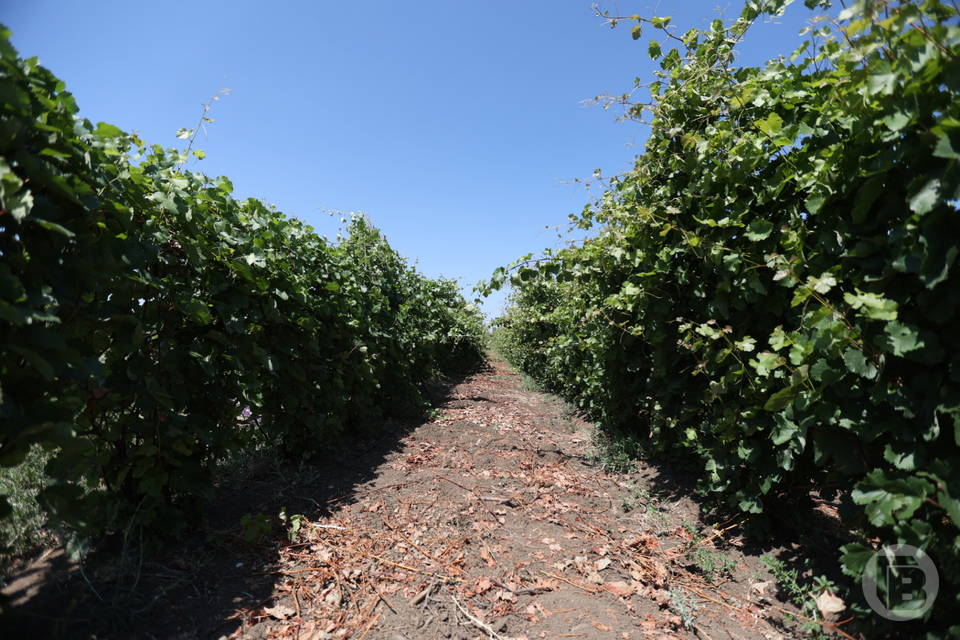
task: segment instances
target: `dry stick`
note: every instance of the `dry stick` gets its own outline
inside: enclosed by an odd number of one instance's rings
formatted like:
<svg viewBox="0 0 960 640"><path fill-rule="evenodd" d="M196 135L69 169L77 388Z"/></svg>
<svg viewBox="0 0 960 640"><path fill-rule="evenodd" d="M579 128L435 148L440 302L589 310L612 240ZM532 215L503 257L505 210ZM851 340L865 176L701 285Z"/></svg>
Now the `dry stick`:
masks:
<svg viewBox="0 0 960 640"><path fill-rule="evenodd" d="M359 640L364 640L364 639L377 621L381 615L378 613L371 618Z"/></svg>
<svg viewBox="0 0 960 640"><path fill-rule="evenodd" d="M390 609L394 614L398 614L397 610L394 607L391 603L376 585L375 586L371 581L370 585L375 592L379 599L383 601Z"/></svg>
<svg viewBox="0 0 960 640"><path fill-rule="evenodd" d="M410 605L417 605L424 601L429 594L435 587L436 583L431 583L410 600Z"/></svg>
<svg viewBox="0 0 960 640"><path fill-rule="evenodd" d="M700 625L694 624L694 629L706 639L704 640L713 640L711 636L707 633L705 629L703 629Z"/></svg>
<svg viewBox="0 0 960 640"><path fill-rule="evenodd" d="M575 517L575 520L582 524L589 529L591 529L594 534L610 538L611 536L610 532L605 530L594 524L587 521L579 515Z"/></svg>
<svg viewBox="0 0 960 640"><path fill-rule="evenodd" d="M592 594L595 594L599 592L599 590L592 589L575 583L561 576L548 573L549 572L541 571L541 573L549 577L560 580L576 588Z"/></svg>
<svg viewBox="0 0 960 640"><path fill-rule="evenodd" d="M401 532L397 527L393 526L387 521L385 517L381 516L381 519L386 527L389 529L417 551L424 556L429 559L440 564L446 564L442 561L426 552Z"/></svg>
<svg viewBox="0 0 960 640"><path fill-rule="evenodd" d="M343 601L349 598L353 603L358 615L360 614L359 604L355 598L351 598L350 592L343 585L339 575L339 571L335 570L333 571L334 577L341 595L341 600ZM347 606L349 609L349 604Z"/></svg>
<svg viewBox="0 0 960 640"><path fill-rule="evenodd" d="M382 557L371 554L361 550L356 550L361 554L388 565L393 566L408 571L446 581L449 580L459 582L463 582L462 578L451 576L444 576L421 570L384 559Z"/></svg>
<svg viewBox="0 0 960 640"><path fill-rule="evenodd" d="M469 621L482 630L495 640L513 640L515 639L505 636L501 636L495 631L490 626L474 616L459 602L455 596L451 595L451 599L460 611Z"/></svg>
<svg viewBox="0 0 960 640"><path fill-rule="evenodd" d="M443 476L437 476L438 479L444 480L459 487L464 490L470 492L491 516L495 522L499 523L500 521L498 517L486 504L476 491Z"/></svg>
<svg viewBox="0 0 960 640"><path fill-rule="evenodd" d="M705 538L691 545L690 549L706 544L721 536L723 533L740 526L749 520L751 516L748 516L739 521L720 529L715 529L713 533Z"/></svg>
<svg viewBox="0 0 960 640"><path fill-rule="evenodd" d="M297 618L302 620L301 606L298 594L299 584L297 584L292 590L296 607ZM298 628L298 636L299 634L299 626Z"/></svg>
<svg viewBox="0 0 960 640"><path fill-rule="evenodd" d="M331 498L325 501L326 504L329 504L342 501L349 498L377 491L382 491L388 489L401 487L422 482L427 479L422 479L418 480L413 480L406 482L399 483L382 487L372 487L364 490L354 491Z"/></svg>

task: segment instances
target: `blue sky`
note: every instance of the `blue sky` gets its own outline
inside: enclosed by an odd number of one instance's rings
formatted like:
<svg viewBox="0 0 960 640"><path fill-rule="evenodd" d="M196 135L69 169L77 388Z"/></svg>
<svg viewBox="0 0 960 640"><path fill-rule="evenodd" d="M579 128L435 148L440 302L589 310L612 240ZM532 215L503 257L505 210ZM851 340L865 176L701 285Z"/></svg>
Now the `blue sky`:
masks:
<svg viewBox="0 0 960 640"><path fill-rule="evenodd" d="M642 147L645 131L638 123L616 122L617 111L582 104L598 94L618 94L630 89L634 78L653 78L645 43L632 41L628 25L612 30L595 17L589 0L447 0L339 2L326 1L265 3L245 1L137 2L105 0L7 0L0 18L13 32L13 42L23 57L37 56L74 92L84 118L112 123L165 146L183 145L174 135L178 128L196 126L201 104L223 87L231 90L208 114L216 120L196 143L208 156L192 166L208 174L230 176L239 197L255 196L314 226L319 233L335 237L340 217L330 211L363 211L385 232L392 245L427 275L458 278L466 291L496 268L523 254L564 244L554 229L600 192L572 181L590 178L596 168L609 175L627 170ZM682 27L705 26L718 15L734 18L742 5L692 0L633 2L601 2L601 7L624 14L669 15ZM754 63L791 51L807 15L802 6L792 7L782 19L755 27L740 50L744 61ZM486 313L497 314L503 295L485 302Z"/></svg>

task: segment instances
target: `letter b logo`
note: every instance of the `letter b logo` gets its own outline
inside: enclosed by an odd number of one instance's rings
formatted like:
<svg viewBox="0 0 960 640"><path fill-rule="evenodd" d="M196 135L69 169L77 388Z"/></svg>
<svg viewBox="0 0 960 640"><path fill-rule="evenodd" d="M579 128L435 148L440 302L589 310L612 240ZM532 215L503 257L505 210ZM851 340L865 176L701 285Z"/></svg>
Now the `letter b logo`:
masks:
<svg viewBox="0 0 960 640"><path fill-rule="evenodd" d="M862 585L865 598L873 610L884 618L895 621L907 621L922 617L932 606L939 590L939 575L931 558L921 550L909 545L890 545L882 548L870 558L864 570Z"/></svg>

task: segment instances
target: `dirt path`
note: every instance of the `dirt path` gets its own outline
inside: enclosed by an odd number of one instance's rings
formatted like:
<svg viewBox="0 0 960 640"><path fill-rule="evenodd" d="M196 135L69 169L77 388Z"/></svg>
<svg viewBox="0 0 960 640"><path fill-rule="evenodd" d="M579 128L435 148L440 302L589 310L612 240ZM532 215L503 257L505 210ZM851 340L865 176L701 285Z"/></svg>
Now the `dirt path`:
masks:
<svg viewBox="0 0 960 640"><path fill-rule="evenodd" d="M266 455L243 466L244 472L210 509L207 522L192 537L158 555L140 551L123 539L102 542L81 567L53 549L22 567L2 589L16 615L0 621L0 637L198 639L393 640L444 639L602 639L681 638L707 640L751 638L770 640L801 635L796 608L778 598L777 582L759 557L769 551L801 568L824 530L819 524L801 546L755 549L740 537L739 520L717 523L704 520L692 493L693 478L673 470L598 454L592 426L578 419L557 398L530 390L502 361L494 360L490 368L449 389L434 419L423 424L384 423L347 445L299 465ZM250 522L266 524L265 534L248 538ZM285 506L287 531L279 531L277 515ZM630 472L607 472L613 460Z"/></svg>
<svg viewBox="0 0 960 640"><path fill-rule="evenodd" d="M526 389L503 362L493 361L492 368L458 385L436 419L409 432L376 470L373 479L359 486L320 521L302 521L296 542L282 549L272 569L276 577L273 595L258 606L236 611L241 624L229 637L321 639L516 638L703 638L777 638L785 635L777 611L770 581L761 574L759 561L740 552L735 526L723 532L698 523L696 504L682 496L658 502L650 494L658 479L655 469L641 467L630 475L605 473L591 443L591 427L567 413L556 399Z"/></svg>

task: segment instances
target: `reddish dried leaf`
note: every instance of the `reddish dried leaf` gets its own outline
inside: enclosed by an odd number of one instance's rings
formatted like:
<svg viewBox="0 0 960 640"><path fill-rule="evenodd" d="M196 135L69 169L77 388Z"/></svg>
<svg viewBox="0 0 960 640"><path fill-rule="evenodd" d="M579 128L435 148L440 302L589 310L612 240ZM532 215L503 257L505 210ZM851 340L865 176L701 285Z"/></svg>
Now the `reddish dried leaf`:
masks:
<svg viewBox="0 0 960 640"><path fill-rule="evenodd" d="M610 582L603 585L604 589L616 595L626 597L632 595L635 591L633 587L625 582L621 581L616 581L614 582Z"/></svg>

